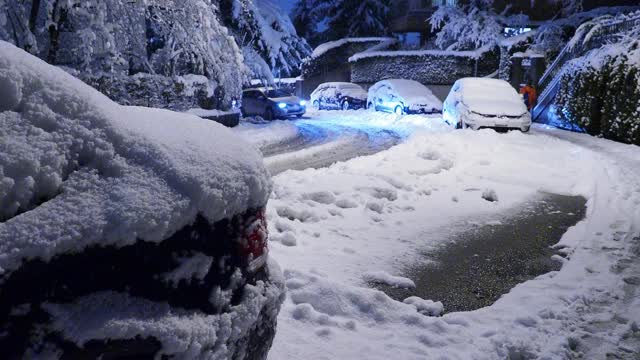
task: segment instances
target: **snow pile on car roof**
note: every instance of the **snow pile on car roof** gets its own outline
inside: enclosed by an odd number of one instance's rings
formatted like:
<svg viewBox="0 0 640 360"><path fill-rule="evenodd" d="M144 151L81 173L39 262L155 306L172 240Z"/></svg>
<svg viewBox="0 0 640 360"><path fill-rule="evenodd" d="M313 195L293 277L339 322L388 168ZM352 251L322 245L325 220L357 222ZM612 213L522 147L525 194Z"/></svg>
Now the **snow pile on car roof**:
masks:
<svg viewBox="0 0 640 360"><path fill-rule="evenodd" d="M271 187L269 176L257 151L222 126L190 115L155 109L119 106L81 81L5 42L0 43L0 274L17 268L23 259L38 258L46 260L57 254L78 251L93 245L129 245L138 239L159 242L194 220L199 212L211 223L266 203Z"/></svg>
<svg viewBox="0 0 640 360"><path fill-rule="evenodd" d="M491 115L520 116L526 113L527 109L522 99L511 85L505 81L496 79L484 78L465 78L457 81L461 88L462 101L474 112L485 115Z"/></svg>

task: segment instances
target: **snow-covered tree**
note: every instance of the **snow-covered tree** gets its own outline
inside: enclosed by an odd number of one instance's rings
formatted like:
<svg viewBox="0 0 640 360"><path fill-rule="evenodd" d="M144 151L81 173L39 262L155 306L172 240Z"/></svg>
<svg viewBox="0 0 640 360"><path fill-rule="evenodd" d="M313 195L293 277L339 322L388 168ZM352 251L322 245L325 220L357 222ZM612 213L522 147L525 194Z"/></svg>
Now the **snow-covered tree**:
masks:
<svg viewBox="0 0 640 360"><path fill-rule="evenodd" d="M503 26L499 20L499 16L490 9L483 9L470 5L462 8L451 6L440 6L430 19L430 22L432 31L437 31L436 40L436 45L442 49L453 50L469 50L476 49L483 46L495 44L501 37Z"/></svg>
<svg viewBox="0 0 640 360"><path fill-rule="evenodd" d="M327 1L317 0L299 0L292 13L293 22L298 25L298 29L307 34L314 29L320 28L319 24L324 24L326 29L310 39L314 45L318 43L349 37L383 36L389 34L388 22L390 11L391 0L331 0Z"/></svg>
<svg viewBox="0 0 640 360"><path fill-rule="evenodd" d="M220 0L220 11L223 23L231 29L239 46L243 49L243 53L247 56L248 64L256 76L266 78L259 74L264 73L265 64L270 68L273 75L280 76L289 76L298 74L301 61L311 53L311 49L304 39L298 36L294 27L287 14L282 12L280 8L270 0Z"/></svg>
<svg viewBox="0 0 640 360"><path fill-rule="evenodd" d="M317 7L314 6L317 1L315 0L298 0L291 11L290 17L298 35L304 38L308 41L311 41L317 35Z"/></svg>

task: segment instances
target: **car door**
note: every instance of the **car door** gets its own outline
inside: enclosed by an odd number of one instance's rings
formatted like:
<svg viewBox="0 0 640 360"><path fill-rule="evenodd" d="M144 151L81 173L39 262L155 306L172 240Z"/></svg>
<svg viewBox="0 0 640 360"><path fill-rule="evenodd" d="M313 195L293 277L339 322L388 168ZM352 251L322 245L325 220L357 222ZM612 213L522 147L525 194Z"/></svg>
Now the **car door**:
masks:
<svg viewBox="0 0 640 360"><path fill-rule="evenodd" d="M389 111L388 105L389 99L389 87L385 85L380 87L376 93L376 110Z"/></svg>
<svg viewBox="0 0 640 360"><path fill-rule="evenodd" d="M254 114L253 109L255 105L254 91L252 90L246 90L248 91L243 91L242 96L242 103L241 105L244 115L249 115Z"/></svg>

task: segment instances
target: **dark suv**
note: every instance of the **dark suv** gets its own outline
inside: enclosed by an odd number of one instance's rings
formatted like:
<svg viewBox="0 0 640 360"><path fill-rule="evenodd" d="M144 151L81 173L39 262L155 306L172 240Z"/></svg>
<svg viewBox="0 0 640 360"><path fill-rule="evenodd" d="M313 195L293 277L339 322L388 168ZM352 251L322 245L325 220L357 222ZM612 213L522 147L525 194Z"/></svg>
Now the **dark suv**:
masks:
<svg viewBox="0 0 640 360"><path fill-rule="evenodd" d="M251 88L243 91L241 109L243 116L257 115L262 117L267 120L270 120L289 117L291 116L302 117L306 111L306 101L303 100L282 89L266 88Z"/></svg>
<svg viewBox="0 0 640 360"><path fill-rule="evenodd" d="M0 103L0 184L11 184L0 189L0 354L1 359L219 359L265 360L275 334L277 316L285 294L282 274L276 264L268 259L265 208L271 189L271 179L258 151L221 125L190 115L158 109L120 106L57 67L51 66L10 44L0 41L0 75L0 88L8 100Z"/></svg>

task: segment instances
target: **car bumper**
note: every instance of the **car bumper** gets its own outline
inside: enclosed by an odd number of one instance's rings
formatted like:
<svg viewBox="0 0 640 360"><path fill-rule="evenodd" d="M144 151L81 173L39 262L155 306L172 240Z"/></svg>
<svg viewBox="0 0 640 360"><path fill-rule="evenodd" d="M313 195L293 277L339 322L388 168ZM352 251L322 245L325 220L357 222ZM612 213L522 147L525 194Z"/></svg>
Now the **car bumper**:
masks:
<svg viewBox="0 0 640 360"><path fill-rule="evenodd" d="M282 109L278 108L276 111L276 115L279 117L284 117L302 115L306 113L306 107L298 107L300 108L288 109L289 108Z"/></svg>
<svg viewBox="0 0 640 360"><path fill-rule="evenodd" d="M508 129L518 129L523 131L527 131L530 127L532 122L530 117L526 116L519 118L483 117L476 117L478 116L465 119L465 124L475 130L483 128Z"/></svg>

